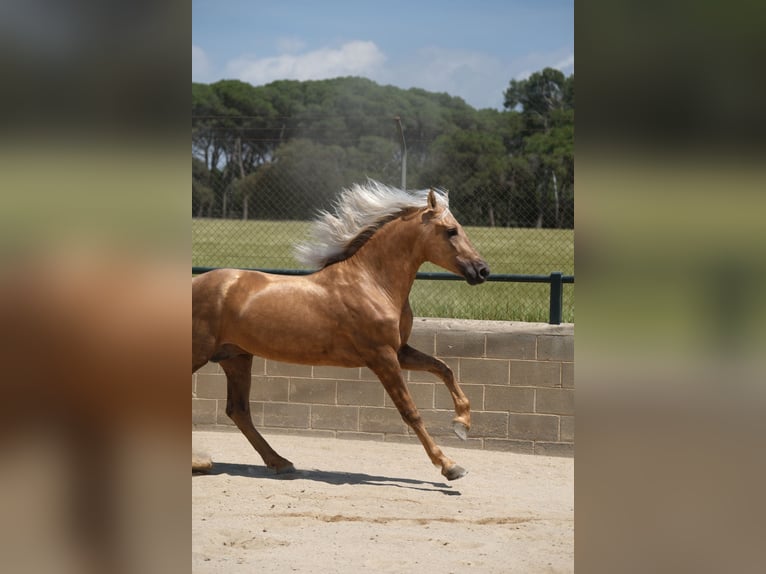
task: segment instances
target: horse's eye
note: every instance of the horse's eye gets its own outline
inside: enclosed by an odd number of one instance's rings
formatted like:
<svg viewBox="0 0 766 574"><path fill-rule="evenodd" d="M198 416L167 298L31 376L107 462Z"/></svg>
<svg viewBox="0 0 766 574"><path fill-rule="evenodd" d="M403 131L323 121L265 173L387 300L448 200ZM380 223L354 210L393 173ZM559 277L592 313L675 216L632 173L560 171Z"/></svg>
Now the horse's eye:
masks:
<svg viewBox="0 0 766 574"><path fill-rule="evenodd" d="M457 235L458 235L458 229L456 228L449 228L448 230L447 228L447 233L448 237L453 237Z"/></svg>

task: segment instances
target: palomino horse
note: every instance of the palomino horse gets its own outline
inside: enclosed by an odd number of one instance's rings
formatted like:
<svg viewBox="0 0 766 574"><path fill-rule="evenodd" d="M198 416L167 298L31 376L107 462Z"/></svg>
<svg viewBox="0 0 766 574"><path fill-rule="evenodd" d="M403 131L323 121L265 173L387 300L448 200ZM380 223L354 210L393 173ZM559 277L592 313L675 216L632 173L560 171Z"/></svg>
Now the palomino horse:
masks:
<svg viewBox="0 0 766 574"><path fill-rule="evenodd" d="M277 472L294 472L292 463L275 452L254 427L249 412L252 355L282 362L349 367L366 366L377 375L405 422L414 430L431 460L450 481L464 476L466 471L443 453L428 433L402 375L402 369L428 371L441 378L451 393L455 408L454 431L464 440L470 427L470 406L448 365L407 345L414 318L408 299L419 267L427 260L464 277L471 286L485 281L490 271L449 209L447 195L433 190L412 194L371 181L344 191L335 205L335 213L323 212L313 226L313 244L297 247L298 258L320 270L305 276L279 276L259 272L227 269L215 270L192 279L193 319L193 373L209 361L219 362L227 377L227 413L269 467Z"/></svg>

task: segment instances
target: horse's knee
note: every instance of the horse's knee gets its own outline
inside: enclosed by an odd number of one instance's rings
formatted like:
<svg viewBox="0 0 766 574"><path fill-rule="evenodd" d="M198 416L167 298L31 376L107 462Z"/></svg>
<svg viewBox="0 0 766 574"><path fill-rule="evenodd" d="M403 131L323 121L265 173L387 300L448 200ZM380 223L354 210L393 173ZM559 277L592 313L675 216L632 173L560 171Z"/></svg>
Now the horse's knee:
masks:
<svg viewBox="0 0 766 574"><path fill-rule="evenodd" d="M225 411L227 416L231 419L236 422L236 414L238 411L229 403L227 403L226 409Z"/></svg>
<svg viewBox="0 0 766 574"><path fill-rule="evenodd" d="M411 411L400 412L401 416L405 423L414 429L416 425L417 426L422 424L422 418L417 410L409 410Z"/></svg>
<svg viewBox="0 0 766 574"><path fill-rule="evenodd" d="M429 372L442 380L445 384L449 385L454 384L455 380L454 373L450 367L437 359L434 359L435 363L430 369L429 367Z"/></svg>
<svg viewBox="0 0 766 574"><path fill-rule="evenodd" d="M237 422L238 419L245 417L249 419L250 415L249 409L249 405L241 405L236 403L232 401L227 401L226 410L226 415L234 421Z"/></svg>

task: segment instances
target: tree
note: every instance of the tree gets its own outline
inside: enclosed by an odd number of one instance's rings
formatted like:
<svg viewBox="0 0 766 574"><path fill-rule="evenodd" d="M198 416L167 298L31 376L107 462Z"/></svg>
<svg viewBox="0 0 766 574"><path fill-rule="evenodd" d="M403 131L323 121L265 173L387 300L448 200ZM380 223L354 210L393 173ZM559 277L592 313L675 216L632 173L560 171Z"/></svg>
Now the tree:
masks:
<svg viewBox="0 0 766 574"><path fill-rule="evenodd" d="M418 182L420 187L438 186L451 191L450 204L457 217L465 224L493 226L497 225L495 207L497 189L503 180L505 168L505 150L501 138L497 135L485 131L457 129L438 138L431 147L431 160L428 167L420 174Z"/></svg>
<svg viewBox="0 0 766 574"><path fill-rule="evenodd" d="M532 73L527 79L519 80L513 78L510 82L509 87L504 94L505 98L504 106L510 110L520 106L523 111L533 111L542 114L555 107L559 107L563 97L563 86L565 78L561 71L546 67L543 71Z"/></svg>
<svg viewBox="0 0 766 574"><path fill-rule="evenodd" d="M239 179L234 180L231 185L231 189L234 199L240 202L241 208L241 218L246 221L249 218L250 210L250 202L251 198L255 197L259 189L259 181L262 177L262 170L258 170L250 173Z"/></svg>
<svg viewBox="0 0 766 574"><path fill-rule="evenodd" d="M530 172L534 174L534 191L530 194L530 183L526 183L523 192L536 210L533 224L526 216L525 221L537 227L557 227L573 225L574 162L574 75L567 78L560 71L548 68L533 74L526 80L511 80L509 87L505 92L504 106L519 117L521 126L521 137L508 142L511 153L518 158L526 158L528 169L520 169L519 160L514 161L508 178L512 183L527 179Z"/></svg>
<svg viewBox="0 0 766 574"><path fill-rule="evenodd" d="M286 219L311 217L317 208L328 207L340 188L370 177L395 186L400 184L402 155L395 115L400 117L407 145L407 183L409 188L439 186L450 189L452 208L464 223L477 225L559 227L572 225L573 182L574 76L565 78L561 72L547 68L523 80L512 80L505 94L506 110L475 110L461 99L416 88L405 90L354 77L312 81L282 80L258 87L236 80L224 80L209 85L192 83L193 212L199 216Z"/></svg>
<svg viewBox="0 0 766 574"><path fill-rule="evenodd" d="M205 210L209 211L214 199L214 192L210 185L210 173L205 164L197 158L192 157L192 205L197 207L197 212L192 215L200 217L204 214Z"/></svg>
<svg viewBox="0 0 766 574"><path fill-rule="evenodd" d="M224 115L225 109L211 86L192 82L192 150L194 155L203 161L207 169L212 169L220 163L218 135L217 129L220 117Z"/></svg>
<svg viewBox="0 0 766 574"><path fill-rule="evenodd" d="M541 132L533 135L526 140L525 151L528 157L535 157L539 165L539 180L542 184L541 193L552 194L553 206L550 205L546 196L541 197L539 204L539 211L536 226L541 227L546 223L545 227L554 227L558 228L562 226L562 205L569 195L573 195L573 168L574 162L573 139L573 123L562 121L558 125L545 132Z"/></svg>
<svg viewBox="0 0 766 574"><path fill-rule="evenodd" d="M329 208L338 190L352 182L344 179L342 166L345 160L345 152L341 146L318 144L306 139L296 139L280 146L276 152L272 163L262 169L263 173L257 180L258 188L268 191L259 195L259 201L253 211L256 217L267 219L308 219L314 216L317 210Z"/></svg>

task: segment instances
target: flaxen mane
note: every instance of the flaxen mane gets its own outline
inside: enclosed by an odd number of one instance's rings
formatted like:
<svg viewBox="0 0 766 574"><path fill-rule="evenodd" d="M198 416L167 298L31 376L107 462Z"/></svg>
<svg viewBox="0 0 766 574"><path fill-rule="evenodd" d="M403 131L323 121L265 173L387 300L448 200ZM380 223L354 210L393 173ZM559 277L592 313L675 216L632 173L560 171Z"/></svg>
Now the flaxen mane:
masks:
<svg viewBox="0 0 766 574"><path fill-rule="evenodd" d="M322 268L333 263L349 258L383 225L407 210L422 208L426 206L428 190L421 190L410 192L388 186L369 179L366 184L355 184L351 187L343 190L333 206L333 212L323 211L319 213L310 230L311 241L295 246L295 257L304 265L315 268ZM442 207L448 208L448 198L446 192L436 191L437 203Z"/></svg>

